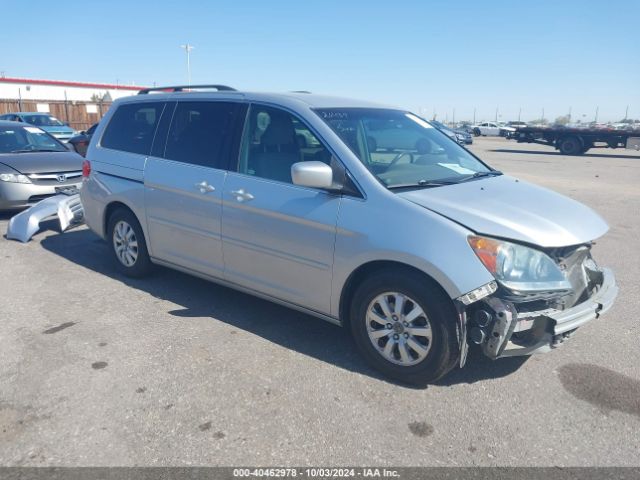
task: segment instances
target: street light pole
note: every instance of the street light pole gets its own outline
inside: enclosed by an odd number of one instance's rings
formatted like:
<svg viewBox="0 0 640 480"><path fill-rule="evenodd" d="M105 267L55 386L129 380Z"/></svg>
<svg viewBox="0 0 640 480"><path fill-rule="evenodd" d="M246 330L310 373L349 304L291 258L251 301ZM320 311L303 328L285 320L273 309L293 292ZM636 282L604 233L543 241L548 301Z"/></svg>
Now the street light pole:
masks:
<svg viewBox="0 0 640 480"><path fill-rule="evenodd" d="M187 85L190 86L191 84L191 78L190 57L190 53L195 47L187 43L188 44L181 45L181 48L185 49L187 61L187 81L188 79Z"/></svg>

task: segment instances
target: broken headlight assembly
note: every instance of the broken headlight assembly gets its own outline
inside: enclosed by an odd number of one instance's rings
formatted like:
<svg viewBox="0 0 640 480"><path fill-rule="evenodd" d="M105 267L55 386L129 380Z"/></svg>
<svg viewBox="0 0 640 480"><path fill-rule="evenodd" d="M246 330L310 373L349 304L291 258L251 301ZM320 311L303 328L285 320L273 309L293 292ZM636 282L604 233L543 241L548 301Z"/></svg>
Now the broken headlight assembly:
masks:
<svg viewBox="0 0 640 480"><path fill-rule="evenodd" d="M572 286L556 262L547 254L539 250L514 243L481 236L469 236L468 241L475 253L483 264L502 286L515 293L530 294L539 292L562 291L570 291Z"/></svg>

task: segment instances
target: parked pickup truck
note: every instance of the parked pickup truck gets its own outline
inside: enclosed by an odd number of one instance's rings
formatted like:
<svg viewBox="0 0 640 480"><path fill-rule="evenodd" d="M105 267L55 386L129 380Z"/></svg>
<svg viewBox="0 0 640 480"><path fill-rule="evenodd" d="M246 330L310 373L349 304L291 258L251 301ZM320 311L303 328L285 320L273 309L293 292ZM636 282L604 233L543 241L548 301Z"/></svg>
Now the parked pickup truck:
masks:
<svg viewBox="0 0 640 480"><path fill-rule="evenodd" d="M525 127L517 128L515 132L509 133L507 138L516 140L520 143L535 143L552 146L563 154L568 155L580 155L593 148L626 148L640 151L640 130L622 130L610 128L576 128L560 126L550 127Z"/></svg>

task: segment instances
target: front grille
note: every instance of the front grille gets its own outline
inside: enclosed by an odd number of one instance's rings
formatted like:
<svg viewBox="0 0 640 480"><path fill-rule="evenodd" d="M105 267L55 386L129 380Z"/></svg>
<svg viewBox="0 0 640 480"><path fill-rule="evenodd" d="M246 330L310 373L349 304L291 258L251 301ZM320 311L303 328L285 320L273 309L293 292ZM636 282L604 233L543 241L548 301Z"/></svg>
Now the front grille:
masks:
<svg viewBox="0 0 640 480"><path fill-rule="evenodd" d="M31 174L27 175L33 184L37 185L54 186L60 186L79 183L82 178L82 171L69 171L67 172L54 172ZM65 178L60 182L59 178Z"/></svg>
<svg viewBox="0 0 640 480"><path fill-rule="evenodd" d="M574 248L572 251L566 249L557 260L560 267L564 272L572 287L572 293L563 297L562 302L566 309L587 300L602 283L602 274L593 260L591 256L590 247L586 245L582 245Z"/></svg>

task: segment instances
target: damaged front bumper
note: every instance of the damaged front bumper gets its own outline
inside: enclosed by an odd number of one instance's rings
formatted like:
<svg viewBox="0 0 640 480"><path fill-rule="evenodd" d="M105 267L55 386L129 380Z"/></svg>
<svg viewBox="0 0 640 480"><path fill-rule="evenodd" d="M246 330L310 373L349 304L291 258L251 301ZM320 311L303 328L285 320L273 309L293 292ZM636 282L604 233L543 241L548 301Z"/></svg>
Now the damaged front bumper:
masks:
<svg viewBox="0 0 640 480"><path fill-rule="evenodd" d="M70 227L83 223L84 217L84 213L78 190L74 188L60 188L57 195L45 199L11 218L9 222L6 234L7 239L17 240L24 243L28 242L34 234L39 231L41 222L48 219L57 218L60 225L60 231L63 232Z"/></svg>
<svg viewBox="0 0 640 480"><path fill-rule="evenodd" d="M472 309L465 312L467 322L466 329L469 341L481 345L483 352L491 358L528 355L547 352L563 343L577 328L598 317L610 309L618 293L618 289L613 272L607 268L601 269L603 280L596 292L588 300L563 310L551 308L535 311L518 311L519 304L501 299L497 296L490 296L474 304Z"/></svg>

